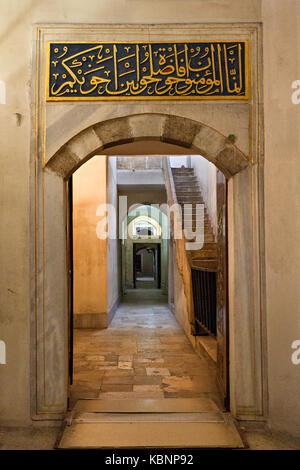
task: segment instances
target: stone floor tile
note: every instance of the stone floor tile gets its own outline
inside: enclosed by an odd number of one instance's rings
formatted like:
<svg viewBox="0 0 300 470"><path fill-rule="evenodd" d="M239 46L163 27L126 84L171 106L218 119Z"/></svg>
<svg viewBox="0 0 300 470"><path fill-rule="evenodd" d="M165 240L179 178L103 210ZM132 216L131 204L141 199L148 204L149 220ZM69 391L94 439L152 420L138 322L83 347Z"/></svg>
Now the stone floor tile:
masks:
<svg viewBox="0 0 300 470"><path fill-rule="evenodd" d="M207 395L219 400L215 382L215 368L200 351L196 353L165 302L166 297L161 295L160 291L148 292L143 292L143 299L139 298L140 293L138 289L126 296L125 303L121 303L109 327L102 330L74 330L74 383L71 389L71 403L80 398L93 398L98 397L111 399L181 397L193 397Z"/></svg>
<svg viewBox="0 0 300 470"><path fill-rule="evenodd" d="M112 369L108 370L105 371L105 377L110 376L129 376L133 375L133 369L121 369L117 368L113 370Z"/></svg>
<svg viewBox="0 0 300 470"><path fill-rule="evenodd" d="M118 364L118 368L121 369L132 369L132 362L119 361Z"/></svg>
<svg viewBox="0 0 300 470"><path fill-rule="evenodd" d="M146 371L147 375L152 376L152 375L167 376L171 374L167 368L148 368L147 366Z"/></svg>
<svg viewBox="0 0 300 470"><path fill-rule="evenodd" d="M134 375L137 376L143 376L147 375L147 372L145 367L134 367Z"/></svg>
<svg viewBox="0 0 300 470"><path fill-rule="evenodd" d="M101 361L107 361L107 358L103 355L86 355L85 358L87 361L98 361L96 362Z"/></svg>
<svg viewBox="0 0 300 470"><path fill-rule="evenodd" d="M155 376L139 375L135 375L137 376L133 376L133 384L140 385L161 385L162 381L162 377L160 376Z"/></svg>
<svg viewBox="0 0 300 470"><path fill-rule="evenodd" d="M162 389L160 385L146 385L136 384L138 385L133 385L133 391L136 392L151 392L162 391Z"/></svg>
<svg viewBox="0 0 300 470"><path fill-rule="evenodd" d="M133 355L120 355L118 359L121 362L132 362L133 360Z"/></svg>
<svg viewBox="0 0 300 470"><path fill-rule="evenodd" d="M100 391L103 392L131 392L133 389L133 385L131 384L114 384L102 383Z"/></svg>
<svg viewBox="0 0 300 470"><path fill-rule="evenodd" d="M122 385L123 384L131 384L135 383L136 377L135 377L132 375L129 375L125 376L104 376L102 380L102 384L118 384Z"/></svg>

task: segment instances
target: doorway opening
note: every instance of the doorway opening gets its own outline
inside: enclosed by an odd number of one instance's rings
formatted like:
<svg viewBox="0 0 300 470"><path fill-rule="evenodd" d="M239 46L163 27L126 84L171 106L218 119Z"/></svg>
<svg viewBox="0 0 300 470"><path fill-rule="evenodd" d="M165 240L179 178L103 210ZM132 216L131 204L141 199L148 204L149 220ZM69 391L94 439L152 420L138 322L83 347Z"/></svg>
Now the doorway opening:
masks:
<svg viewBox="0 0 300 470"><path fill-rule="evenodd" d="M133 247L134 279L134 288L155 288L160 289L161 285L160 278L161 280L161 261L160 244L151 243L146 245L140 246L140 244L134 243Z"/></svg>
<svg viewBox="0 0 300 470"><path fill-rule="evenodd" d="M220 409L229 409L228 362L228 342L226 198L226 180L222 173L200 156L143 155L118 157L112 156L94 156L78 169L68 181L73 197L69 197L70 243L70 278L73 283L70 309L70 407L78 400L89 398L99 399L200 398L208 394ZM174 202L174 198L182 214L183 239L176 240L173 213L168 210ZM211 292L206 289L208 276L216 278L211 285ZM201 243L194 238L198 228L204 237ZM120 209L126 197L126 215ZM200 272L204 280L201 289L198 280ZM203 207L198 215L198 206Z"/></svg>

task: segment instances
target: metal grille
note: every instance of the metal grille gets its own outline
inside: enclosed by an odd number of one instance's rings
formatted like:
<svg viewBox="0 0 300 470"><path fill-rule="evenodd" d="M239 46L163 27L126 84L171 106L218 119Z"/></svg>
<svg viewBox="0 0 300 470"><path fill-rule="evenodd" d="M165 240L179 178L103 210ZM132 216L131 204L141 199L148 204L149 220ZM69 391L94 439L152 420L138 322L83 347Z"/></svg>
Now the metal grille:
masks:
<svg viewBox="0 0 300 470"><path fill-rule="evenodd" d="M191 268L192 278L193 299L194 303L195 327L195 335L206 335L208 334L216 336L216 280L217 272L199 268Z"/></svg>

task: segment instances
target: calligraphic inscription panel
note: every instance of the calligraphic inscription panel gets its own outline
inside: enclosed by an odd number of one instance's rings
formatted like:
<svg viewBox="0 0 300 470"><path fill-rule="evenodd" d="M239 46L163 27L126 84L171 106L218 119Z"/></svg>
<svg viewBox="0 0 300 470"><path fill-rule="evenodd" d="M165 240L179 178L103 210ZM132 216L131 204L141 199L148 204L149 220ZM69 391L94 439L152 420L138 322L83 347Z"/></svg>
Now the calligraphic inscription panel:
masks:
<svg viewBox="0 0 300 470"><path fill-rule="evenodd" d="M161 99L248 99L248 45L247 41L230 42L142 43L69 43L49 42L47 57L47 101L80 100L101 100L140 99L144 100Z"/></svg>

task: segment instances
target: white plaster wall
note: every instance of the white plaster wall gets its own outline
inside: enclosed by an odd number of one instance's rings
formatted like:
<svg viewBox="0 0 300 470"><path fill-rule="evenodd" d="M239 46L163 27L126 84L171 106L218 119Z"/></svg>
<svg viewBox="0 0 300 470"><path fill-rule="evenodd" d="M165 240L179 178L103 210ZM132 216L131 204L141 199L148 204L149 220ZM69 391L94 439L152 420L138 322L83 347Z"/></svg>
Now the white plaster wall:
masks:
<svg viewBox="0 0 300 470"><path fill-rule="evenodd" d="M107 203L112 205L116 209L116 213L109 214L108 221L108 229L114 238L108 238L107 241L107 310L110 320L110 312L115 308L118 301L120 288L119 284L118 261L118 245L117 222L117 212L118 208L117 195L117 176L116 157L108 157L107 179L108 183L107 188Z"/></svg>
<svg viewBox="0 0 300 470"><path fill-rule="evenodd" d="M131 170L118 170L117 175L117 182L120 187L129 187L131 186L146 187L150 185L161 186L162 190L164 186L164 181L162 169L148 169L146 170L135 170L134 172Z"/></svg>
<svg viewBox="0 0 300 470"><path fill-rule="evenodd" d="M199 156L195 156L191 155L191 167L194 168L194 172L198 179L203 199L208 212L209 216L215 236L216 236L217 232L217 218L216 195L216 167L211 163L204 158Z"/></svg>
<svg viewBox="0 0 300 470"><path fill-rule="evenodd" d="M173 168L179 168L183 165L188 168L190 160L188 156L170 156L169 158L170 162L170 166Z"/></svg>

